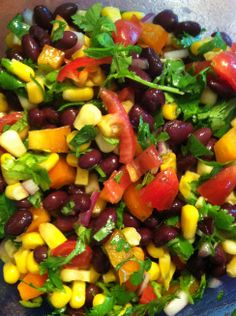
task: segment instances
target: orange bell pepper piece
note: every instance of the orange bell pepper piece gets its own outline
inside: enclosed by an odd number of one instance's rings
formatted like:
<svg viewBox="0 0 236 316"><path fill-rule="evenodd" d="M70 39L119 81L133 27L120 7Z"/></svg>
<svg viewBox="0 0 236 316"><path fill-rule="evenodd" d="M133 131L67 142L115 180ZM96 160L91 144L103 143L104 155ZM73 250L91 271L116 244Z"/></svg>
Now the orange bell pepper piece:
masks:
<svg viewBox="0 0 236 316"><path fill-rule="evenodd" d="M63 64L65 56L65 53L62 51L51 46L46 44L43 48L38 58L38 65L44 66L46 68L53 69L57 69Z"/></svg>
<svg viewBox="0 0 236 316"><path fill-rule="evenodd" d="M57 163L54 167L54 168L49 171L49 176L51 183L50 187L54 189L57 189L63 187L61 186L69 185L75 182L76 172L75 168L72 167L68 165L65 158L64 157L60 157L59 161Z"/></svg>
<svg viewBox="0 0 236 316"><path fill-rule="evenodd" d="M19 284L17 288L19 292L20 296L22 300L27 301L35 298L40 296L45 293L43 293L35 288L42 287L47 279L47 275L40 275L36 274L28 273ZM32 286L29 285L32 284Z"/></svg>
<svg viewBox="0 0 236 316"><path fill-rule="evenodd" d="M120 284L127 282L133 273L140 270L140 264L138 262L131 259L131 260L128 261L124 263L118 271L118 275L120 282Z"/></svg>
<svg viewBox="0 0 236 316"><path fill-rule="evenodd" d="M71 130L69 126L62 126L62 127L50 129L46 129L40 130L29 131L29 149L36 150L49 151L53 153L67 153L68 151L68 145L66 139L66 138L71 132Z"/></svg>
<svg viewBox="0 0 236 316"><path fill-rule="evenodd" d="M139 190L137 190L134 184L131 184L126 190L123 197L127 207L132 215L139 219L139 220L143 221L149 217L152 214L153 208L150 207L145 204L140 197Z"/></svg>
<svg viewBox="0 0 236 316"><path fill-rule="evenodd" d="M214 148L215 153L217 162L223 163L231 161L236 159L236 127L235 127L231 129L218 140L215 145Z"/></svg>
<svg viewBox="0 0 236 316"><path fill-rule="evenodd" d="M166 44L168 40L168 34L164 29L162 26L153 24L154 23L143 23L142 26L142 32L140 37L139 44L144 45L146 45L152 48L158 53L160 53L163 48Z"/></svg>
<svg viewBox="0 0 236 316"><path fill-rule="evenodd" d="M42 207L38 208L32 208L34 207L30 208L30 212L32 213L33 219L32 223L29 226L26 231L26 233L30 232L37 231L39 226L41 223L45 223L50 222L50 216L46 210Z"/></svg>

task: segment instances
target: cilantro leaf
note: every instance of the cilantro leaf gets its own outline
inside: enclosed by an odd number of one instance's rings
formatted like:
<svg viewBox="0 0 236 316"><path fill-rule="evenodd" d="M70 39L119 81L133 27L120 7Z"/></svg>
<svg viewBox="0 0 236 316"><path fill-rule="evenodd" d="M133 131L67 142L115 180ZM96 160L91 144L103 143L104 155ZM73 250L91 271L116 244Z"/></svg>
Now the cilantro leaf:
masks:
<svg viewBox="0 0 236 316"><path fill-rule="evenodd" d="M114 179L115 182L119 184L123 175L123 171L121 170L117 172L113 179Z"/></svg>
<svg viewBox="0 0 236 316"><path fill-rule="evenodd" d="M156 144L156 137L151 133L149 124L143 121L143 119L141 115L140 117L138 129L138 131L137 135L138 141L143 149L149 148L148 147L152 144Z"/></svg>
<svg viewBox="0 0 236 316"><path fill-rule="evenodd" d="M127 241L123 238L121 238L121 236L117 234L117 235L114 236L111 241L111 245L115 245L116 246L115 250L118 252L120 252L124 250L126 252L128 252L131 248Z"/></svg>
<svg viewBox="0 0 236 316"><path fill-rule="evenodd" d="M156 142L158 143L159 142L163 142L169 140L169 138L170 138L168 133L166 132L162 132L158 134L156 138Z"/></svg>
<svg viewBox="0 0 236 316"><path fill-rule="evenodd" d="M193 134L189 136L188 139L186 146L184 148L184 152L185 150L190 153L195 157L197 158L204 155L208 155L212 156L213 154L213 152L208 149L193 135Z"/></svg>
<svg viewBox="0 0 236 316"><path fill-rule="evenodd" d="M76 156L79 156L80 152L81 154L80 146L95 139L95 138L97 134L97 128L92 125L85 125L85 126L81 128L75 136L70 142L70 145L76 148Z"/></svg>
<svg viewBox="0 0 236 316"><path fill-rule="evenodd" d="M114 286L112 286L111 291L111 295L114 299L117 305L119 305L123 306L129 302L134 298L136 298L136 294L133 292L127 291L124 286L121 286L117 284Z"/></svg>
<svg viewBox="0 0 236 316"><path fill-rule="evenodd" d="M176 226L176 225L179 221L179 216L177 215L175 216L173 216L165 220L165 224L167 224L169 226Z"/></svg>
<svg viewBox="0 0 236 316"><path fill-rule="evenodd" d="M1 194L0 197L0 237L1 239L4 237L5 233L4 229L6 224L8 220L11 216L16 210L16 207L14 202L6 197L5 194Z"/></svg>
<svg viewBox="0 0 236 316"><path fill-rule="evenodd" d="M111 312L114 306L114 301L113 297L106 297L105 301L101 304L93 307L86 315L89 316L104 316L109 314L109 312Z"/></svg>
<svg viewBox="0 0 236 316"><path fill-rule="evenodd" d="M153 180L154 180L155 176L150 172L147 172L144 176L141 183L139 183L136 187L136 189L140 190L142 188L147 185Z"/></svg>
<svg viewBox="0 0 236 316"><path fill-rule="evenodd" d="M43 196L41 191L37 191L34 195L32 195L27 198L30 203L36 208L39 208L42 202L42 196Z"/></svg>
<svg viewBox="0 0 236 316"><path fill-rule="evenodd" d="M195 302L195 300L199 300L202 299L204 293L207 286L206 276L204 273L201 277L200 283L198 289L192 296L194 300Z"/></svg>
<svg viewBox="0 0 236 316"><path fill-rule="evenodd" d="M217 299L216 297L217 301L221 301L222 300L224 295L224 291L222 289L217 295Z"/></svg>
<svg viewBox="0 0 236 316"><path fill-rule="evenodd" d="M168 244L167 244L171 251L175 253L176 255L180 256L183 260L187 261L191 256L194 252L194 249L191 243L187 240L182 237L176 237L176 238L168 242Z"/></svg>
<svg viewBox="0 0 236 316"><path fill-rule="evenodd" d="M29 33L30 25L29 25L25 23L22 15L20 14L18 14L8 23L7 28L14 34L19 38L21 39L24 35Z"/></svg>
<svg viewBox="0 0 236 316"><path fill-rule="evenodd" d="M156 113L158 114L155 114L154 119L154 129L157 130L157 129L165 124L165 121L163 117L162 111L161 110Z"/></svg>
<svg viewBox="0 0 236 316"><path fill-rule="evenodd" d="M119 143L119 139L115 138L105 137L103 137L105 141L109 144L114 145L118 145Z"/></svg>
<svg viewBox="0 0 236 316"><path fill-rule="evenodd" d="M199 102L200 104L199 97L193 99L191 95L190 97L186 96L182 97L183 96L179 96L175 98L175 99L180 110L183 116L183 119L186 120L191 119L193 122L196 121L196 116L200 111L200 109Z"/></svg>
<svg viewBox="0 0 236 316"><path fill-rule="evenodd" d="M75 205L74 201L70 201L62 208L61 213L66 216L73 214L73 209Z"/></svg>
<svg viewBox="0 0 236 316"><path fill-rule="evenodd" d="M123 216L125 209L125 204L124 202L120 202L117 208L116 207L117 221L117 228L120 229L124 227L123 220Z"/></svg>
<svg viewBox="0 0 236 316"><path fill-rule="evenodd" d="M219 49L226 50L227 46L220 33L221 32L217 32L213 39L208 42L207 42L201 46L200 47L198 50L199 55L200 54L204 54L215 49Z"/></svg>
<svg viewBox="0 0 236 316"><path fill-rule="evenodd" d="M106 226L103 226L100 230L95 233L93 237L96 241L100 241L104 239L106 237L112 232L115 227L115 224L113 220L109 219L108 220L105 225Z"/></svg>
<svg viewBox="0 0 236 316"><path fill-rule="evenodd" d="M129 280L134 286L137 286L141 284L144 278L144 273L150 269L151 265L151 261L148 257L148 259L144 261L138 260L136 259L135 261L139 262L140 268L139 270L134 272L131 276ZM132 260L134 260L133 258Z"/></svg>
<svg viewBox="0 0 236 316"><path fill-rule="evenodd" d="M66 28L67 25L66 22L58 20L54 20L50 22L50 23L54 25L55 23L57 26L57 28L53 31L52 36L52 41L54 42L58 41L63 38L64 32Z"/></svg>

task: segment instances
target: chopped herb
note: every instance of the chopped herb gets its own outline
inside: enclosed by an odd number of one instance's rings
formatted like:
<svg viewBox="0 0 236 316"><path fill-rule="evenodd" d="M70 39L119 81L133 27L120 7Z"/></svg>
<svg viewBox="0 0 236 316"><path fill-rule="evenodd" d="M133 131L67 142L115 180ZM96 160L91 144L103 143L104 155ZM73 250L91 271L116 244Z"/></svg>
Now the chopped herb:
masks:
<svg viewBox="0 0 236 316"><path fill-rule="evenodd" d="M114 145L118 145L119 143L119 139L106 137L103 137L105 141L109 144Z"/></svg>
<svg viewBox="0 0 236 316"><path fill-rule="evenodd" d="M231 316L236 316L236 309L232 311L234 312L231 313Z"/></svg>
<svg viewBox="0 0 236 316"><path fill-rule="evenodd" d="M137 286L141 284L144 278L144 273L150 269L151 265L151 261L152 260L148 259L144 261L138 260L137 260L140 266L140 268L139 270L134 272L131 276L129 280L134 286ZM132 260L134 260L133 258Z"/></svg>
<svg viewBox="0 0 236 316"><path fill-rule="evenodd" d="M200 40L201 40L202 31L199 35L198 35L194 37L193 36L189 34L184 32L184 34L181 39L177 41L179 45L183 47L183 48L187 48L191 46L194 43Z"/></svg>
<svg viewBox="0 0 236 316"><path fill-rule="evenodd" d="M75 231L82 243L87 244L89 244L91 239L91 234L92 230L81 225L75 225Z"/></svg>
<svg viewBox="0 0 236 316"><path fill-rule="evenodd" d="M143 119L141 115L140 117L138 129L138 131L137 135L138 141L143 149L149 148L148 147L152 144L156 144L156 137L151 133L149 124L143 121Z"/></svg>
<svg viewBox="0 0 236 316"><path fill-rule="evenodd" d="M186 146L183 147L184 153L189 153L193 155L193 156L197 158L202 156L205 155L212 156L213 154L213 152L208 149L193 135L193 134L189 136L188 139Z"/></svg>
<svg viewBox="0 0 236 316"><path fill-rule="evenodd" d="M79 156L80 152L81 154L80 146L95 139L95 138L97 134L97 128L92 125L85 125L85 126L81 128L75 136L70 142L70 145L76 148L76 156Z"/></svg>
<svg viewBox="0 0 236 316"><path fill-rule="evenodd" d="M0 197L0 236L1 240L3 238L5 234L5 230L4 229L6 224L8 220L11 216L16 210L16 206L14 202L11 200L7 198L5 194L1 194Z"/></svg>
<svg viewBox="0 0 236 316"><path fill-rule="evenodd" d="M104 239L106 237L112 232L115 227L115 222L110 219L108 219L108 220L104 227L102 227L99 231L95 233L93 237L96 241L100 241Z"/></svg>
<svg viewBox="0 0 236 316"><path fill-rule="evenodd" d="M158 114L155 114L154 119L154 129L157 130L157 129L165 124L165 121L163 117L162 111L161 110L156 113Z"/></svg>
<svg viewBox="0 0 236 316"><path fill-rule="evenodd" d="M181 257L183 260L187 261L191 256L194 252L194 249L191 243L187 240L182 237L176 237L176 238L168 242L168 246L172 252Z"/></svg>
<svg viewBox="0 0 236 316"><path fill-rule="evenodd" d="M29 25L25 23L22 15L20 14L18 14L8 23L7 28L14 34L19 38L21 39L24 35L29 33L30 25Z"/></svg>
<svg viewBox="0 0 236 316"><path fill-rule="evenodd" d="M26 110L25 112L24 110L23 115L15 124L11 125L9 129L14 130L19 133L19 132L23 131L27 126L28 128L28 114Z"/></svg>
<svg viewBox="0 0 236 316"><path fill-rule="evenodd" d="M188 120L190 119L194 122L198 121L197 120L197 114L201 111L199 103L200 103L200 101L199 97L193 98L191 97L193 96L179 96L175 98L175 99L179 109L182 115L184 120Z"/></svg>
<svg viewBox="0 0 236 316"><path fill-rule="evenodd" d="M123 175L123 172L122 171L118 171L116 175L114 177L114 181L119 184Z"/></svg>
<svg viewBox="0 0 236 316"><path fill-rule="evenodd" d="M54 42L58 41L63 38L64 32L66 28L67 25L66 22L58 20L54 20L50 22L50 23L54 25L56 24L57 26L57 28L53 31L52 36L52 41Z"/></svg>
<svg viewBox="0 0 236 316"><path fill-rule="evenodd" d="M200 54L204 54L215 49L217 49L226 50L227 46L220 33L221 32L217 32L213 39L200 46L199 50L198 48L198 53Z"/></svg>
<svg viewBox="0 0 236 316"><path fill-rule="evenodd" d="M62 208L61 212L62 214L67 216L73 214L73 210L75 206L75 205L74 201L70 201Z"/></svg>
<svg viewBox="0 0 236 316"><path fill-rule="evenodd" d="M96 170L99 175L102 179L102 181L107 177L105 172L103 170L99 165L96 165L92 168L95 170Z"/></svg>
<svg viewBox="0 0 236 316"><path fill-rule="evenodd" d="M115 245L116 247L115 251L120 252L124 250L126 252L130 252L128 251L132 248L131 247L126 240L122 238L118 234L114 236L111 241L111 245Z"/></svg>
<svg viewBox="0 0 236 316"><path fill-rule="evenodd" d="M66 313L66 307L65 307L58 309L54 309L54 311L50 314L46 315L49 316L68 316Z"/></svg>
<svg viewBox="0 0 236 316"><path fill-rule="evenodd" d="M169 138L170 138L168 133L166 132L162 132L158 134L156 138L156 142L158 143L159 142L163 142L169 140Z"/></svg>
<svg viewBox="0 0 236 316"><path fill-rule="evenodd" d="M103 303L93 307L86 315L89 316L102 316L109 315L109 312L111 312L114 306L114 298L112 297L106 297L105 301Z"/></svg>
<svg viewBox="0 0 236 316"><path fill-rule="evenodd" d="M177 215L178 216L173 216L165 220L165 224L167 224L169 226L176 226L176 225L179 221L179 216Z"/></svg>
<svg viewBox="0 0 236 316"><path fill-rule="evenodd" d="M140 190L142 188L152 182L152 179L153 181L155 177L151 172L147 172L144 176L142 182L140 184L136 185L136 189Z"/></svg>
<svg viewBox="0 0 236 316"><path fill-rule="evenodd" d="M42 202L42 197L43 195L41 191L37 191L34 195L32 195L27 198L30 203L36 208L39 208Z"/></svg>
<svg viewBox="0 0 236 316"><path fill-rule="evenodd" d="M124 227L123 220L123 216L125 209L125 204L124 202L120 202L117 208L116 207L117 221L117 227L118 229L122 229Z"/></svg>
<svg viewBox="0 0 236 316"><path fill-rule="evenodd" d="M195 292L192 296L195 302L195 300L199 300L202 299L204 293L207 286L206 277L206 276L204 273L201 277L200 284L198 288L197 292Z"/></svg>
<svg viewBox="0 0 236 316"><path fill-rule="evenodd" d="M224 291L223 290L219 292L217 296L217 301L221 301L223 299L224 295Z"/></svg>

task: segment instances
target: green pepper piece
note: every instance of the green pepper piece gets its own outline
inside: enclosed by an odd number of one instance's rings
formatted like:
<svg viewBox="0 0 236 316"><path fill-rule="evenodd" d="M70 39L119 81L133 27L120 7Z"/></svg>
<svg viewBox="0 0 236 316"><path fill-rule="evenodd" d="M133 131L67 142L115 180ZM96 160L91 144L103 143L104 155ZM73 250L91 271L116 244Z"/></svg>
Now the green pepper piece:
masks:
<svg viewBox="0 0 236 316"><path fill-rule="evenodd" d="M4 71L1 70L0 73L0 87L7 90L16 90L20 88L25 87L25 84L21 81L17 79L13 76Z"/></svg>

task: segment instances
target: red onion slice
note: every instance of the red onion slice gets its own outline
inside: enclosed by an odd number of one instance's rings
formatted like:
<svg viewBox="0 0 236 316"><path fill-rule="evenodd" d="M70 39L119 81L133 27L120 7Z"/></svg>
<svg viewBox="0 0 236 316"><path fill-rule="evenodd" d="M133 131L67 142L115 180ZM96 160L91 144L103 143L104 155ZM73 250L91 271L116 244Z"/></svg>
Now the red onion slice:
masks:
<svg viewBox="0 0 236 316"><path fill-rule="evenodd" d="M132 66L137 67L143 70L144 70L149 68L149 64L147 59L143 58L133 58L132 61Z"/></svg>
<svg viewBox="0 0 236 316"><path fill-rule="evenodd" d="M77 37L77 43L71 48L65 51L65 56L66 58L70 58L74 53L80 49L81 49L85 42L84 41L84 34L80 32L73 32Z"/></svg>
<svg viewBox="0 0 236 316"><path fill-rule="evenodd" d="M94 207L99 197L100 193L98 192L93 192L90 198L91 202L91 204L90 208L86 211L79 214L79 218L78 222L82 225L86 227L88 227L92 214Z"/></svg>
<svg viewBox="0 0 236 316"><path fill-rule="evenodd" d="M145 15L141 20L141 22L148 23L152 23L155 16L155 14L153 13L149 13Z"/></svg>

